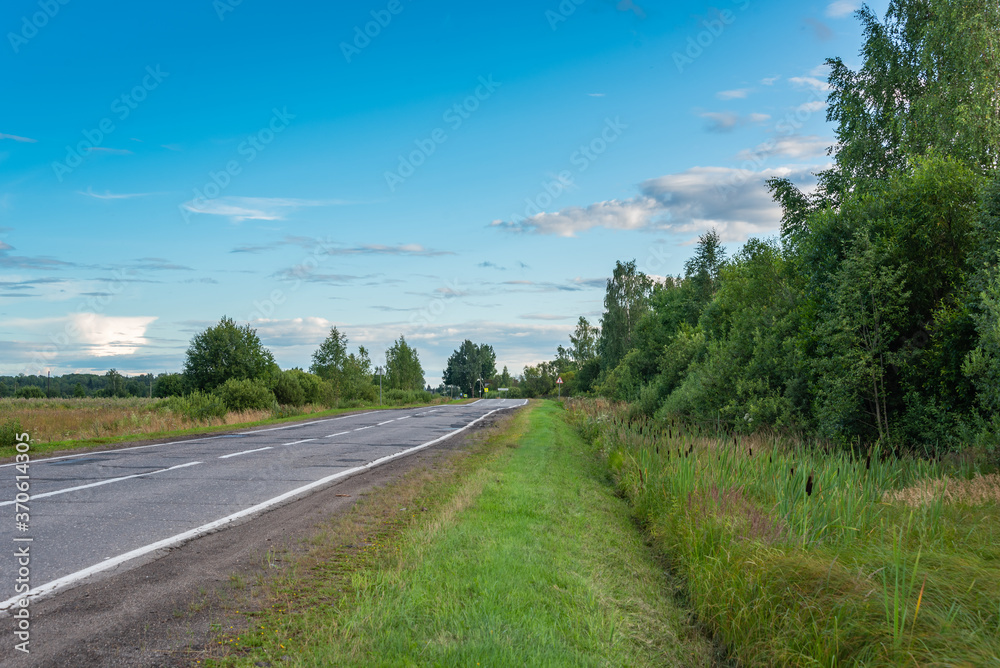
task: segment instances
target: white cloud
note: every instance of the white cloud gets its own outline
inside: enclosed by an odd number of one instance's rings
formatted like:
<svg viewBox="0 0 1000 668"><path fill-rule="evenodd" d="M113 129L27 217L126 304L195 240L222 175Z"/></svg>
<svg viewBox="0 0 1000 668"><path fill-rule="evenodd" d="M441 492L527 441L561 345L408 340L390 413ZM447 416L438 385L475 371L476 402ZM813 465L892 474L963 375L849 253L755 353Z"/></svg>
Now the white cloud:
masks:
<svg viewBox="0 0 1000 668"><path fill-rule="evenodd" d="M15 319L5 323L15 330L30 333L33 340L55 343L40 346L33 357L57 366L61 357L83 354L92 357L108 357L134 355L139 349L148 344L146 332L150 324L158 319L154 316L110 316L94 313L73 313L63 317L39 319Z"/></svg>
<svg viewBox="0 0 1000 668"><path fill-rule="evenodd" d="M839 18L849 15L858 9L858 4L850 0L836 0L828 5L825 12L828 17Z"/></svg>
<svg viewBox="0 0 1000 668"><path fill-rule="evenodd" d="M834 143L834 139L825 139L815 135L802 136L798 135L775 137L758 145L752 149L742 151L736 156L739 161L761 161L770 157L779 156L799 160L814 158L827 155L827 148Z"/></svg>
<svg viewBox="0 0 1000 668"><path fill-rule="evenodd" d="M822 110L827 106L827 102L818 100L805 103L796 107L796 111L807 113L815 113Z"/></svg>
<svg viewBox="0 0 1000 668"><path fill-rule="evenodd" d="M341 200L309 200L289 198L231 197L220 197L206 200L195 199L184 203L183 208L193 213L224 216L229 217L232 222L241 222L245 220L283 220L288 212L305 207L348 204Z"/></svg>
<svg viewBox="0 0 1000 668"><path fill-rule="evenodd" d="M822 92L829 91L831 87L828 83L815 77L792 77L788 79L794 86L801 88L810 88Z"/></svg>
<svg viewBox="0 0 1000 668"><path fill-rule="evenodd" d="M773 202L763 183L770 177L788 178L800 185L814 184L813 172L823 168L816 166L791 165L760 170L744 170L722 167L695 167L682 172L647 180L640 185L640 194L630 199L600 202L584 208L572 207L553 213L543 213L518 222L494 221L493 225L524 232L570 236L595 228L650 231L663 230L684 234L696 234L715 227L726 242L743 241L751 235L774 233L779 227L781 215L780 207ZM780 151L794 152L792 146L778 146L773 154L780 155Z"/></svg>
<svg viewBox="0 0 1000 668"><path fill-rule="evenodd" d="M9 139L17 142L28 143L37 143L37 140L20 136L8 134L0 133L0 140Z"/></svg>
<svg viewBox="0 0 1000 668"><path fill-rule="evenodd" d="M569 237L575 236L580 232L596 227L619 230L640 230L650 227L653 217L659 213L659 205L654 199L645 197L639 197L623 200L611 200L592 204L586 207L569 207L554 213L545 212L517 221L493 221L492 225L523 232L527 231Z"/></svg>
<svg viewBox="0 0 1000 668"><path fill-rule="evenodd" d="M79 194L103 200L107 200L128 199L147 196L153 193L114 194L107 191L103 194L95 193L92 189L92 187L88 187L86 191L78 191Z"/></svg>
<svg viewBox="0 0 1000 668"><path fill-rule="evenodd" d="M722 100L745 99L753 90L749 88L743 88L741 89L727 90L716 93L716 97Z"/></svg>
<svg viewBox="0 0 1000 668"><path fill-rule="evenodd" d="M730 132L739 127L745 126L749 124L760 124L766 122L771 118L769 115L760 113L752 113L746 116L742 116L734 112L704 112L698 115L709 121L706 128L709 132L720 133L725 133Z"/></svg>
<svg viewBox="0 0 1000 668"><path fill-rule="evenodd" d="M771 86L778 81L782 77L778 76L773 77L765 78L761 80L761 84L767 86Z"/></svg>
<svg viewBox="0 0 1000 668"><path fill-rule="evenodd" d="M588 96L595 97L604 97L607 95L603 93L588 93Z"/></svg>

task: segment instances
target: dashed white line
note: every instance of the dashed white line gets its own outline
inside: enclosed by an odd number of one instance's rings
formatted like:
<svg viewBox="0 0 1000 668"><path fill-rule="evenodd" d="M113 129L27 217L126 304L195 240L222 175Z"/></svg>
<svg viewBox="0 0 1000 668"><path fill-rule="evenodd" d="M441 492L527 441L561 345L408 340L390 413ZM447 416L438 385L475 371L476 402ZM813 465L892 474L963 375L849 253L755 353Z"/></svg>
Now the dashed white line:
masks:
<svg viewBox="0 0 1000 668"><path fill-rule="evenodd" d="M354 430L355 432L372 428L375 425L371 425L369 426L358 428Z"/></svg>
<svg viewBox="0 0 1000 668"><path fill-rule="evenodd" d="M413 416L406 416L398 418L397 417L397 421L402 420L408 419Z"/></svg>
<svg viewBox="0 0 1000 668"><path fill-rule="evenodd" d="M376 426L381 426L392 422L396 420L394 419L390 420L378 423Z"/></svg>
<svg viewBox="0 0 1000 668"><path fill-rule="evenodd" d="M343 431L345 432L341 432L324 437L326 438L331 438L343 435L350 433L349 431Z"/></svg>
<svg viewBox="0 0 1000 668"><path fill-rule="evenodd" d="M218 457L218 459L225 459L242 455L272 449L272 446L268 446L266 447L243 451L229 454Z"/></svg>
<svg viewBox="0 0 1000 668"><path fill-rule="evenodd" d="M309 439L305 439L288 443L282 444L284 446L296 445L297 444L308 442L316 440L315 438L311 438Z"/></svg>
<svg viewBox="0 0 1000 668"><path fill-rule="evenodd" d="M110 479L88 484L41 494L31 494L32 500L54 496L84 489L96 487L131 479L156 474L200 464L203 462L192 462L167 468L153 471ZM16 501L0 502L0 506L12 505Z"/></svg>

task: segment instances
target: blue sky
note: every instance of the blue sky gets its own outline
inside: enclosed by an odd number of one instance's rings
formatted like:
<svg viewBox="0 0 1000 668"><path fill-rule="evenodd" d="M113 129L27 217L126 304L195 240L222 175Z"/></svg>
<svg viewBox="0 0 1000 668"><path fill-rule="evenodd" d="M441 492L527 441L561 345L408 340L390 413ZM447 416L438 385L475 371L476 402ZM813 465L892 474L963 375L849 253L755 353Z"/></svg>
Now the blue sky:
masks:
<svg viewBox="0 0 1000 668"><path fill-rule="evenodd" d="M347 3L185 0L159 5L71 0L9 0L0 11L5 98L0 117L0 373L179 371L190 337L225 315L254 325L282 367L308 366L311 353L334 324L381 363L384 349L402 333L419 350L429 383L436 384L449 354L465 338L491 343L512 372L551 357L582 315L599 320L606 278L617 260L633 259L653 276L679 273L697 235L714 226L733 249L749 237L775 234L780 216L762 183L777 173L809 187L812 173L826 164L833 129L825 120L825 57L836 55L855 65L861 37L852 2L578 0L481 4L403 0Z"/></svg>

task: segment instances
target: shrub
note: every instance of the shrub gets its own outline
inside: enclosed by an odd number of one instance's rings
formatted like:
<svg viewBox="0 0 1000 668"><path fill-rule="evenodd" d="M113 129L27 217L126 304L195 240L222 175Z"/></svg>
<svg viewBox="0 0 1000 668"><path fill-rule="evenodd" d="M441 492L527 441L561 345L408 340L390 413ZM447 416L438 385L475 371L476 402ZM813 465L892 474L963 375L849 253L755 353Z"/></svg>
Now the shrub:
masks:
<svg viewBox="0 0 1000 668"><path fill-rule="evenodd" d="M181 397L171 397L165 400L162 405L172 412L183 415L194 421L201 421L213 418L222 418L229 412L219 396L196 391L188 395Z"/></svg>
<svg viewBox="0 0 1000 668"><path fill-rule="evenodd" d="M303 406L306 402L306 395L297 375L291 371L285 371L276 373L273 388L273 392L277 402L281 405L289 405L299 407Z"/></svg>
<svg viewBox="0 0 1000 668"><path fill-rule="evenodd" d="M17 435L25 432L17 418L9 418L0 424L0 449L10 447L12 449L17 442Z"/></svg>
<svg viewBox="0 0 1000 668"><path fill-rule="evenodd" d="M34 386L20 387L15 394L15 398L41 399L46 398L46 393L42 388Z"/></svg>
<svg viewBox="0 0 1000 668"><path fill-rule="evenodd" d="M304 403L315 404L323 404L327 394L324 390L324 381L317 375L303 371L300 369L291 369L282 373L292 376L302 389L304 397ZM332 385L325 383L332 388Z"/></svg>
<svg viewBox="0 0 1000 668"><path fill-rule="evenodd" d="M229 411L265 410L271 408L275 401L275 396L262 380L246 380L230 379L214 391Z"/></svg>

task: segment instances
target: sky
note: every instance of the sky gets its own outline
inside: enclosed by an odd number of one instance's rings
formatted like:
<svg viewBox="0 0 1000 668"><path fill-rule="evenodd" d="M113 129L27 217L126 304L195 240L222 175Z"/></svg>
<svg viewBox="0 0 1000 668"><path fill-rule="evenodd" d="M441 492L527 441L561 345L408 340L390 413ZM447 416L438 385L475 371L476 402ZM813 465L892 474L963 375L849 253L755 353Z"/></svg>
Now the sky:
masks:
<svg viewBox="0 0 1000 668"><path fill-rule="evenodd" d="M437 386L449 355L465 339L494 345L498 364L514 373L553 356L581 316L599 322L607 280L617 260L633 260L653 277L679 274L699 235L715 227L732 253L749 238L776 235L781 215L762 184L771 175L787 176L806 189L826 164L834 133L826 118L826 57L837 56L857 67L861 36L853 2L585 0L477 3L383 0L342 3L260 0L176 0L170 3L122 3L99 0L7 0L0 9L3 102L0 108L0 374L93 372L156 373L180 371L191 337L227 316L254 327L281 367L309 367L311 354L334 325L381 364L387 347L402 334L419 351L428 383ZM870 4L881 16L885 2Z"/></svg>

